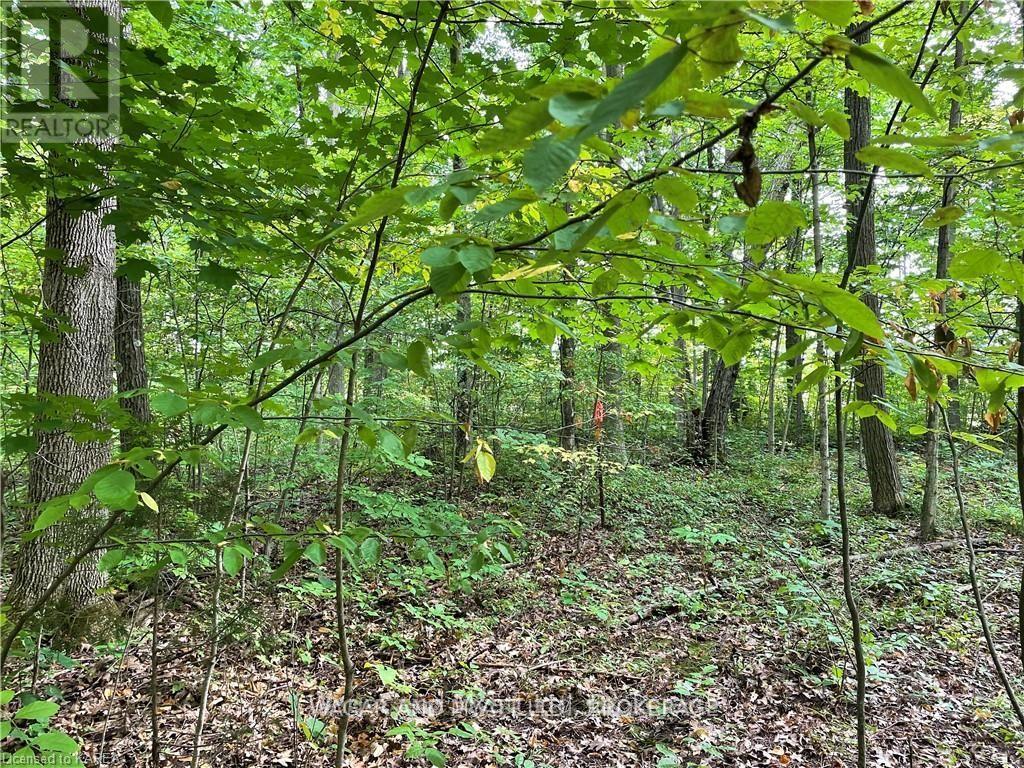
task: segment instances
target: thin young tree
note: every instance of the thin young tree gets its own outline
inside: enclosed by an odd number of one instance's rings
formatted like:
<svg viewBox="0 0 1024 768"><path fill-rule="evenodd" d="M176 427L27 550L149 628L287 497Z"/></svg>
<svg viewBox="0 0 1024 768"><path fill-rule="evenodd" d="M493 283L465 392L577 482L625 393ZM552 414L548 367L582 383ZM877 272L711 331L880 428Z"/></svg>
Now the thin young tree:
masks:
<svg viewBox="0 0 1024 768"><path fill-rule="evenodd" d="M936 534L939 461L940 416L938 404L929 398L927 405L925 458L926 470L919 524L919 538L923 543L932 540ZM942 281L948 278L952 244L955 237L955 222L946 222L939 227L937 237L935 275L937 280ZM934 330L934 344L939 352L952 353L951 345L955 338L949 327L946 316L947 306L947 294L944 290L935 296L935 308L938 318ZM941 208L946 209L955 204L958 188L957 176L950 175L943 180ZM953 98L950 102L948 125L950 135L956 133L961 123L961 104L959 99ZM958 70L964 65L964 42L958 35L954 46L953 69ZM960 3L960 15L966 13L966 3ZM959 420L950 418L951 425Z"/></svg>

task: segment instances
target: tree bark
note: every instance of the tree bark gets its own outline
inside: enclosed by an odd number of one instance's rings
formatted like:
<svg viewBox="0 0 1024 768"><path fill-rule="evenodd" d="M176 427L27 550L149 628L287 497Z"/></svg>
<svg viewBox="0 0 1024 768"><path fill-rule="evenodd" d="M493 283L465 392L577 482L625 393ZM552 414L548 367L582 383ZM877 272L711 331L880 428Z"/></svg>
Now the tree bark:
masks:
<svg viewBox="0 0 1024 768"><path fill-rule="evenodd" d="M876 244L872 196L864 197L865 176L859 174L869 168L855 156L857 152L868 145L871 139L871 99L848 88L845 93L845 105L850 118L850 139L844 143L844 168L858 173L847 173L845 180L847 195L847 256L854 268L874 265L876 261ZM861 430L873 508L877 514L891 516L900 513L906 507L892 433L874 416L862 419ZM869 402L880 408L885 399L884 369L876 362L867 360L857 367L855 374L858 399ZM873 293L865 292L862 296L863 301L876 315L880 315L880 301ZM865 31L854 41L861 45L869 42L870 33ZM863 218L858 227L858 217Z"/></svg>
<svg viewBox="0 0 1024 768"><path fill-rule="evenodd" d="M71 213L62 198L48 196L46 203L46 247L61 254L45 261L42 278L42 300L48 332L40 338L37 387L39 399L78 398L95 402L111 396L114 378L113 361L115 303L115 228L103 224L103 217L117 206L113 198L101 197L90 211ZM39 505L55 497L75 492L90 474L109 462L111 450L109 439L75 440L67 427L40 427L34 432L39 445L29 461L27 520L29 527L39 511ZM23 545L17 562L9 598L14 606L30 604L41 596L55 576L64 569L66 553L79 551L106 517L106 511L93 504L81 510L70 509L66 517ZM54 623L63 628L73 625L97 602L97 591L104 581L98 567L99 554L95 553L84 558L69 578L53 594L48 609ZM90 63L73 57L55 43L51 50L51 82L56 98L68 102L66 87L70 79L62 64L88 68ZM120 15L120 3L114 0L69 3L76 11L87 7L98 8L108 15ZM112 139L95 142L101 150L112 147ZM94 168L96 183L102 179L102 168ZM76 415L74 422L85 424L87 419ZM87 426L105 429L102 423Z"/></svg>
<svg viewBox="0 0 1024 768"><path fill-rule="evenodd" d="M703 465L715 464L724 457L724 435L736 382L739 374L739 364L726 366L720 358L716 364L706 403L701 416L694 453L694 462Z"/></svg>
<svg viewBox="0 0 1024 768"><path fill-rule="evenodd" d="M559 339L559 364L560 370L559 397L560 415L559 444L562 449L572 452L576 447L576 418L574 398L575 382L575 340L571 337L562 335Z"/></svg>
<svg viewBox="0 0 1024 768"><path fill-rule="evenodd" d="M149 383L144 342L144 331L140 282L120 274L116 279L116 297L114 339L118 392L125 393L148 389ZM132 419L131 425L121 430L120 441L122 450L126 451L145 439L146 426L151 420L148 393L142 392L122 398L121 403Z"/></svg>

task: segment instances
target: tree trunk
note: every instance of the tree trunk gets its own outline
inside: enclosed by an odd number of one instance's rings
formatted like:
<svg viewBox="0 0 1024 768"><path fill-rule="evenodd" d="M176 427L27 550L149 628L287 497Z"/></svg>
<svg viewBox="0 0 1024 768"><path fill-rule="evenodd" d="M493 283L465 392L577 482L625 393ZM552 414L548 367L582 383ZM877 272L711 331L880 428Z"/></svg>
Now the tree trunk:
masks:
<svg viewBox="0 0 1024 768"><path fill-rule="evenodd" d="M61 262L47 258L42 279L42 302L47 311L44 321L53 335L40 338L37 391L40 398L83 398L95 402L112 395L115 300L115 229L102 224L102 217L115 208L114 199L102 199L95 210L73 215L67 212L61 199L47 198L46 247L65 254ZM108 439L78 442L64 429L41 429L36 432L38 447L30 462L28 485L28 523L38 514L38 505L50 499L75 492L90 474L109 462L111 449ZM65 519L48 528L40 537L25 543L17 567L11 593L16 604L34 601L63 567L66 554L77 552L107 515L105 511L92 505L80 511L70 511ZM87 557L53 597L52 607L70 623L81 610L91 605L102 582L97 554ZM64 318L71 330L60 331L55 318Z"/></svg>
<svg viewBox="0 0 1024 768"><path fill-rule="evenodd" d="M739 365L726 366L720 358L716 364L706 403L702 413L694 453L694 462L703 465L715 464L724 457L724 441L725 429L739 371Z"/></svg>
<svg viewBox="0 0 1024 768"><path fill-rule="evenodd" d="M821 377L817 386L818 455L820 483L819 498L819 516L823 521L831 518L831 483L829 437L829 409L827 393L827 377ZM822 240L819 179L817 173L811 173L812 233L813 245L814 271L816 275L822 273L824 256ZM815 128L809 125L808 132L808 163L812 168L817 166L817 154ZM819 334L816 344L816 351L819 361L826 361L826 350L823 335Z"/></svg>
<svg viewBox="0 0 1024 768"><path fill-rule="evenodd" d="M140 283L123 274L116 277L116 297L114 339L118 392L124 393L147 389L149 384L144 345L144 332ZM133 423L120 431L120 440L122 452L144 441L146 426L151 420L148 393L142 392L121 399L121 404L131 417Z"/></svg>
<svg viewBox="0 0 1024 768"><path fill-rule="evenodd" d="M453 402L453 414L456 424L453 430L455 468L457 473L461 471L463 460L470 448L469 437L472 428L473 412L472 370L469 361L460 359L456 379L456 385ZM471 319L471 295L464 293L459 296L457 302L457 324L469 323Z"/></svg>
<svg viewBox="0 0 1024 768"><path fill-rule="evenodd" d="M602 441L604 458L609 461L625 464L628 458L624 440L624 432L622 412L622 383L624 376L621 345L617 339L620 326L619 318L609 313L605 316L611 324L604 332L606 341L600 348L599 378L598 385L605 407L605 416Z"/></svg>
<svg viewBox="0 0 1024 768"><path fill-rule="evenodd" d="M115 230L101 220L117 206L113 198L100 198L93 210L69 212L63 199L47 197L45 247L61 254L45 261L42 278L42 300L48 332L40 338L37 389L39 398L81 398L95 402L111 396L114 378L113 361L115 303ZM39 511L39 505L55 497L75 492L90 474L109 462L111 450L109 439L75 440L65 428L48 427L35 430L38 446L29 463L27 521L29 527ZM79 551L106 517L106 511L93 504L79 510L70 509L65 518L26 543L19 554L10 593L10 602L16 606L36 601L65 566L65 557ZM98 568L98 552L85 557L49 600L48 611L62 628L79 623L85 611L97 603L97 589L105 582ZM62 64L89 69L89 63L58 49L56 41L51 49L51 83L57 99L67 101L68 73ZM101 0L93 2L71 2L73 8L95 7L110 15L120 15L120 4L114 0ZM95 142L102 151L113 146L111 138ZM102 180L102 169L95 168L96 184Z"/></svg>
<svg viewBox="0 0 1024 768"><path fill-rule="evenodd" d="M690 399L692 387L692 374L690 368L690 354L685 336L680 334L674 342L678 361L681 366L678 380L672 389L671 400L675 413L675 421L676 435L680 448L680 453L691 447L693 439L693 410L690 403ZM685 295L685 289L681 287L674 287L670 289L670 294L673 300L681 301Z"/></svg>
<svg viewBox="0 0 1024 768"><path fill-rule="evenodd" d="M874 511L878 514L892 516L906 508L892 433L874 416L861 420L861 432ZM845 182L848 203L847 256L854 268L874 265L876 260L874 214L872 196L864 197L865 175L847 172ZM845 89L845 105L850 118L850 139L844 143L844 166L848 171L863 172L869 168L856 157L857 152L869 144L871 139L871 99L851 89ZM872 403L882 409L885 398L884 369L876 361L865 361L856 369L855 376L858 399ZM864 303L877 315L881 314L878 296L866 291L862 296ZM870 32L864 32L855 41L860 44L868 43ZM858 215L863 218L858 227Z"/></svg>
<svg viewBox="0 0 1024 768"><path fill-rule="evenodd" d="M574 399L575 379L575 340L568 336L560 336L558 349L560 372L561 376L559 386L559 400L561 423L559 431L559 444L562 449L572 452L576 447L576 419Z"/></svg>
<svg viewBox="0 0 1024 768"><path fill-rule="evenodd" d="M779 356L779 329L776 329L776 335L770 347L772 357L770 362L767 390L768 430L767 439L767 453L773 456L776 450L776 396L777 361Z"/></svg>
<svg viewBox="0 0 1024 768"><path fill-rule="evenodd" d="M926 471L920 517L919 538L925 543L936 536L939 434L940 422L937 404L929 399L927 406L927 427L925 453ZM947 280L951 253L951 246L955 237L955 224L945 224L938 229L936 256L936 280ZM934 341L939 352L950 353L949 344L955 339L945 320L947 300L944 291L936 300L937 315L941 316L934 329ZM957 181L955 177L947 177L943 183L942 207L953 206L957 193ZM950 111L948 124L950 134L955 133L961 122L960 102L954 98L950 104ZM947 410L947 417L953 430L959 427L959 409L954 399ZM958 36L954 50L954 70L962 67L964 59L964 45ZM960 14L966 13L966 5L961 3ZM950 382L951 390L955 382L952 378Z"/></svg>

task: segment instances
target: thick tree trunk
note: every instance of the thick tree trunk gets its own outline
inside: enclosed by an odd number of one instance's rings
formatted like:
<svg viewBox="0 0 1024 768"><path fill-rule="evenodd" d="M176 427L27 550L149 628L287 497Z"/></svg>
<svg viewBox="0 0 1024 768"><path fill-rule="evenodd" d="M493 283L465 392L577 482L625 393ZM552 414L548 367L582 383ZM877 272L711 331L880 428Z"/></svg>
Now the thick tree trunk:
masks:
<svg viewBox="0 0 1024 768"><path fill-rule="evenodd" d="M144 345L144 332L140 283L121 274L116 279L116 299L114 339L118 392L125 393L148 388L149 384ZM120 435L121 448L125 451L144 441L146 426L151 420L148 393L142 392L122 399L121 403L132 419L132 424L127 428L122 429Z"/></svg>
<svg viewBox="0 0 1024 768"><path fill-rule="evenodd" d="M45 321L54 337L40 339L37 393L42 398L82 398L96 402L112 394L115 290L115 240L113 227L102 225L102 217L114 208L114 200L104 198L95 210L73 215L66 212L62 200L51 198L47 201L46 247L65 254L62 261L47 259L42 280L42 300L46 310ZM52 498L75 492L90 474L109 462L111 450L109 440L76 441L66 430L39 429L36 434L38 447L30 462L28 485L28 523L38 514L40 504ZM25 543L18 561L11 593L14 604L23 604L37 599L51 581L63 568L67 555L77 552L107 515L104 510L91 505L82 511L70 511L65 519L47 529L42 536ZM103 580L97 568L98 555L87 557L53 597L51 606L62 623L71 623L80 611L92 605ZM63 318L72 330L61 331L55 318Z"/></svg>
<svg viewBox="0 0 1024 768"><path fill-rule="evenodd" d="M48 197L46 205L46 246L61 255L46 259L42 279L42 302L49 331L39 342L37 393L41 399L77 397L96 402L111 396L114 378L113 357L115 302L115 230L101 221L117 205L112 198L101 198L93 209L81 213L68 211L62 198ZM38 446L29 463L27 523L31 524L39 511L39 505L57 496L74 493L91 473L109 462L111 450L109 439L76 441L66 429L48 427L35 430ZM69 510L65 518L22 546L10 592L10 602L16 606L36 601L65 566L67 556L79 552L108 513L92 504L81 510ZM85 557L49 600L48 613L56 624L65 627L77 622L97 601L97 591L104 581L98 567L98 552ZM59 62L88 69L91 64L55 48L51 50L51 81L58 98L66 100L67 70ZM83 0L69 4L74 8L95 7L110 15L120 15L120 4L115 0ZM110 149L112 139L98 141L99 149ZM95 168L96 183L102 180L102 170Z"/></svg>
<svg viewBox="0 0 1024 768"><path fill-rule="evenodd" d="M927 427L925 453L926 471L920 516L919 537L925 543L936 536L937 492L939 466L939 434L940 422L937 404L929 400L927 407ZM938 228L935 277L939 280L947 280L951 253L951 246L955 237L955 224L947 224ZM947 300L944 291L936 300L936 308L940 318L934 329L934 341L940 352L947 353L953 351L948 348L954 337L945 320ZM946 207L954 204L957 192L957 180L952 176L944 181L941 206ZM961 123L961 112L959 100L953 99L950 104L949 131L954 134ZM959 410L957 401L952 400L947 410L947 417L953 430L959 427ZM958 37L954 51L954 69L961 68L964 60L964 44ZM966 11L966 4L961 4L960 14ZM950 379L950 388L954 386L955 379Z"/></svg>
<svg viewBox="0 0 1024 768"><path fill-rule="evenodd" d="M873 508L877 514L893 516L906 508L892 433L874 416L861 421L861 430ZM873 203L871 197L864 199L865 176L860 173L847 173L845 183L847 194L847 256L854 267L872 266L876 260L876 247ZM857 152L869 144L871 139L871 97L861 96L851 88L845 91L845 105L850 118L851 137L844 145L844 166L848 171L863 172L869 168L856 157ZM858 399L872 403L881 408L885 398L884 370L876 361L866 361L857 368L855 375ZM865 292L862 297L865 303L877 316L880 312L879 297ZM870 33L864 33L855 41L862 45L869 41ZM858 215L863 218L858 227Z"/></svg>
<svg viewBox="0 0 1024 768"><path fill-rule="evenodd" d="M575 340L568 336L560 336L559 341L559 364L560 370L559 397L560 415L559 444L562 449L572 452L576 447L576 418L574 398L575 382Z"/></svg>
<svg viewBox="0 0 1024 768"><path fill-rule="evenodd" d="M715 464L724 457L724 442L725 430L739 372L739 365L726 366L720 358L716 364L706 403L702 413L694 451L694 462L703 465Z"/></svg>

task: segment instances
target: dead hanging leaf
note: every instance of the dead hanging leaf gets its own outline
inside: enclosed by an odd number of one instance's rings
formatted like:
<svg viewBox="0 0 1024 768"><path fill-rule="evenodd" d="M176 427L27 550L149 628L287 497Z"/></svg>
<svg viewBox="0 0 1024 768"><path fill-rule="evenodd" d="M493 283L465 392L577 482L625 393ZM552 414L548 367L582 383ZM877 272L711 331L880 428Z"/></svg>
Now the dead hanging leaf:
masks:
<svg viewBox="0 0 1024 768"><path fill-rule="evenodd" d="M955 354L959 348L960 344L958 339L953 338L946 344L945 348L946 354L951 355Z"/></svg>
<svg viewBox="0 0 1024 768"><path fill-rule="evenodd" d="M973 347L971 342L969 338L964 337L960 340L962 346L964 350L964 354L969 357L973 351Z"/></svg>
<svg viewBox="0 0 1024 768"><path fill-rule="evenodd" d="M857 4L862 15L867 16L871 15L874 11L875 7L874 3L870 0L857 0Z"/></svg>
<svg viewBox="0 0 1024 768"><path fill-rule="evenodd" d="M740 145L727 157L727 162L737 162L741 164L743 177L742 181L734 184L737 195L742 202L751 207L756 206L760 198L762 187L762 178L752 140L753 134L758 124L759 116L756 112L749 112L743 118L739 129Z"/></svg>
<svg viewBox="0 0 1024 768"><path fill-rule="evenodd" d="M904 382L912 401L916 401L917 397L917 384L915 375L913 371L909 371Z"/></svg>
<svg viewBox="0 0 1024 768"><path fill-rule="evenodd" d="M1015 111L1008 116L1009 124L1011 128L1024 124L1024 109L1020 109Z"/></svg>
<svg viewBox="0 0 1024 768"><path fill-rule="evenodd" d="M1006 415L1005 409L1001 408L992 412L986 412L984 415L984 420L989 427L991 432L994 433L998 431Z"/></svg>
<svg viewBox="0 0 1024 768"><path fill-rule="evenodd" d="M1009 347L1008 354L1008 359L1010 362L1014 362L1018 356L1021 348L1021 341L1016 341Z"/></svg>

